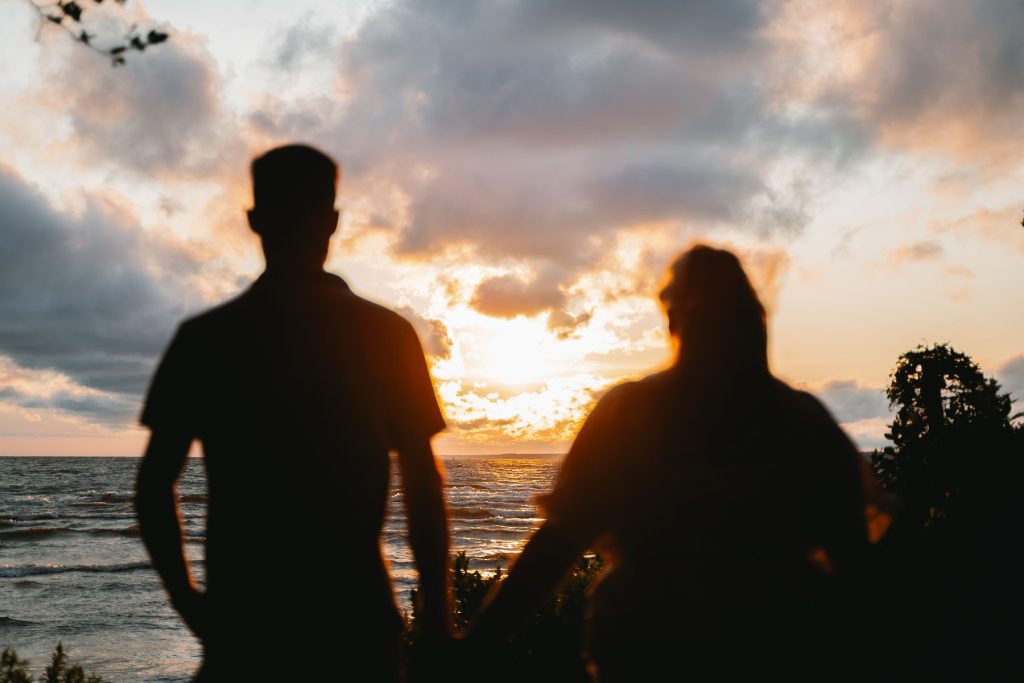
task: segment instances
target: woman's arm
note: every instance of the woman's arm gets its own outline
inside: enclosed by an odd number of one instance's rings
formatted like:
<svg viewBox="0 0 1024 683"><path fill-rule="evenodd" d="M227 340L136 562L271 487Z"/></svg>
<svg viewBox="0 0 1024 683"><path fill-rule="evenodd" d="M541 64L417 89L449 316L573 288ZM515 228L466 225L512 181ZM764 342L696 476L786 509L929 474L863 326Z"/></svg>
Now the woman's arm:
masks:
<svg viewBox="0 0 1024 683"><path fill-rule="evenodd" d="M553 592L586 548L551 523L544 523L532 537L511 569L509 575L493 589L486 599L482 611L467 633L466 639L480 643L493 643L504 639Z"/></svg>

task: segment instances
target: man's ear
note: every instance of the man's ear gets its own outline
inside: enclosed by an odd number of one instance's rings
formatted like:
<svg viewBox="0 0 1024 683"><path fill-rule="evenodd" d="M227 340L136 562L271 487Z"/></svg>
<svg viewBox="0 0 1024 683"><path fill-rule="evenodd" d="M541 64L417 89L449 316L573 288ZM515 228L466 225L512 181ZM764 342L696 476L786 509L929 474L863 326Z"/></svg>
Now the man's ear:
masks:
<svg viewBox="0 0 1024 683"><path fill-rule="evenodd" d="M333 235L336 232L340 219L341 212L335 208L331 213L329 220L329 234Z"/></svg>
<svg viewBox="0 0 1024 683"><path fill-rule="evenodd" d="M257 234L261 234L259 227L259 216L256 209L253 208L246 211L248 223L253 232Z"/></svg>

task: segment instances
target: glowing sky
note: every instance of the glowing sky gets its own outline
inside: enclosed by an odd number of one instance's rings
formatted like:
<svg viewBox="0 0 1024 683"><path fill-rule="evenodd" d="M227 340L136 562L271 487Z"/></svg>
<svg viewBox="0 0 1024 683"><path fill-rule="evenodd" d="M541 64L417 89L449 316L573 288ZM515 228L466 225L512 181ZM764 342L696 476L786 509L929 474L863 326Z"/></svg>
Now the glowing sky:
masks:
<svg viewBox="0 0 1024 683"><path fill-rule="evenodd" d="M404 313L420 331L450 428L434 442L440 453L562 452L597 396L616 382L657 369L670 359L662 316L652 295L675 253L697 238L741 252L771 312L771 360L778 375L819 395L863 448L880 445L889 413L881 391L898 355L922 342L951 342L1017 395L1024 394L1024 77L1024 13L1018 0L891 0L832 2L537 0L384 2L158 1L83 6L100 43L133 22L170 31L171 39L115 68L52 26L37 32L38 18L25 1L6 0L0 4L0 434L1 454L138 454L146 434L133 424L148 378L177 321L241 290L261 271L258 244L245 226L249 159L273 145L298 140L321 146L343 164L342 223L328 264L358 292Z"/></svg>

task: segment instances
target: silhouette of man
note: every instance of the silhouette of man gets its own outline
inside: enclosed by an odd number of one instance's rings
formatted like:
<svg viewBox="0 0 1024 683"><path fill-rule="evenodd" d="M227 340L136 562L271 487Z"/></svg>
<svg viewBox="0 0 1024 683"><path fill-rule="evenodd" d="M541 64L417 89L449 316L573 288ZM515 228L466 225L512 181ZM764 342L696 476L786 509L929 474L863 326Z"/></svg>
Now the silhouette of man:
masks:
<svg viewBox="0 0 1024 683"><path fill-rule="evenodd" d="M449 632L447 523L440 474L429 440L444 427L419 341L410 324L396 313L356 296L341 278L322 270L340 213L334 209L338 170L333 160L311 147L292 145L273 149L251 163L255 207L248 212L249 225L262 241L266 270L245 293L181 324L153 378L140 421L152 431L137 481L137 508L143 540L175 608L204 645L204 663L195 680L222 680L249 666L275 670L274 677L293 679L328 672L338 680L355 671L361 680L398 681L400 620L379 542L389 485L390 451L397 451L412 548L420 578L421 603L417 621L426 640L446 638ZM184 554L174 489L194 439L202 443L208 488L205 592L197 589Z"/></svg>

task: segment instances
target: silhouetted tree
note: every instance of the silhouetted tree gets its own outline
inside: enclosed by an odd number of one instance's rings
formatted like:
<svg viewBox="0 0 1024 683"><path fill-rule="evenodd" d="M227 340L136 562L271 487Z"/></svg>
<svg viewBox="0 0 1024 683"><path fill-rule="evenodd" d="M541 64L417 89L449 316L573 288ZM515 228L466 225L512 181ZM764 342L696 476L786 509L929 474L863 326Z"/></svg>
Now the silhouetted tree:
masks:
<svg viewBox="0 0 1024 683"><path fill-rule="evenodd" d="M148 47L164 42L169 38L167 33L153 29L143 33L133 24L120 41L104 46L96 45L93 41L97 36L87 30L83 23L84 7L75 0L59 0L55 3L38 3L34 0L26 0L40 15L40 31L47 23L61 27L78 42L90 49L111 59L111 63L115 66L124 65L126 53L130 50L143 51ZM123 6L127 0L114 0ZM93 0L93 4L102 4L103 0Z"/></svg>
<svg viewBox="0 0 1024 683"><path fill-rule="evenodd" d="M939 344L928 347L921 346L900 356L886 393L891 407L898 410L887 437L894 444L874 454L873 465L882 485L903 500L909 512L919 515L921 525L930 528L964 525L970 489L982 478L987 478L1003 457L1008 456L1006 439L1013 432L1010 420L1011 398L994 379L987 378L969 357L946 344Z"/></svg>
<svg viewBox="0 0 1024 683"><path fill-rule="evenodd" d="M1020 672L1013 631L1002 627L1023 608L1016 559L1022 514L1018 491L1024 454L1024 432L1014 428L1010 414L1012 399L966 355L943 343L911 350L900 357L887 390L890 405L898 411L887 435L892 445L874 453L871 461L882 485L903 503L888 533L876 547L874 595L889 627L878 651L886 653L887 663L901 675L917 679L1009 680L1011 671Z"/></svg>
<svg viewBox="0 0 1024 683"><path fill-rule="evenodd" d="M27 669L28 662L19 658L16 652L13 648L5 648L0 655L0 683L32 683L32 677L28 674Z"/></svg>

